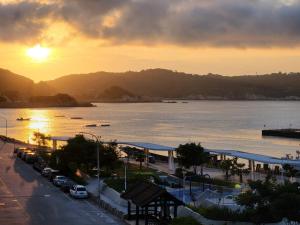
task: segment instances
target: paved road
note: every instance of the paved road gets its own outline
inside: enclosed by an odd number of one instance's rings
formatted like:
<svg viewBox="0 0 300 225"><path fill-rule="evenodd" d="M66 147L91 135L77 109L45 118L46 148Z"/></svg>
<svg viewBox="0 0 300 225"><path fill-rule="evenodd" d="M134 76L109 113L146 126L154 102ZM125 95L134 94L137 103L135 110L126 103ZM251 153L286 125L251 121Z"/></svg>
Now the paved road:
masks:
<svg viewBox="0 0 300 225"><path fill-rule="evenodd" d="M98 225L123 224L121 221L86 200L75 200L66 195L44 178L29 165L18 158L14 158L12 153L13 149L13 145L0 142L0 225L86 225Z"/></svg>

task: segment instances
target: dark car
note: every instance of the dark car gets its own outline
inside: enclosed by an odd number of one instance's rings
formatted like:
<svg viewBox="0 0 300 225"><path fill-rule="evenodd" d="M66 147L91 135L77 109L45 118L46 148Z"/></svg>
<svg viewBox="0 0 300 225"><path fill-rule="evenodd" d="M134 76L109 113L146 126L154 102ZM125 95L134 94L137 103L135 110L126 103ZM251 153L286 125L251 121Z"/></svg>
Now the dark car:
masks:
<svg viewBox="0 0 300 225"><path fill-rule="evenodd" d="M56 170L53 170L53 168L50 172L49 177L48 175L48 179L52 182L53 182L53 180L58 174L59 176L60 171Z"/></svg>
<svg viewBox="0 0 300 225"><path fill-rule="evenodd" d="M24 150L21 155L21 158L24 162L26 159L26 157L27 155L32 153L32 151L28 149L26 150Z"/></svg>
<svg viewBox="0 0 300 225"><path fill-rule="evenodd" d="M29 154L28 152L25 156L25 162L31 164L33 164L37 159L37 157L35 153L31 152Z"/></svg>
<svg viewBox="0 0 300 225"><path fill-rule="evenodd" d="M149 163L155 164L156 161L154 156L151 155L148 157Z"/></svg>
<svg viewBox="0 0 300 225"><path fill-rule="evenodd" d="M13 150L14 154L17 154L19 149L20 148L14 148L14 152Z"/></svg>
<svg viewBox="0 0 300 225"><path fill-rule="evenodd" d="M37 161L36 160L33 164L33 168L37 171L41 173L46 166L42 163Z"/></svg>
<svg viewBox="0 0 300 225"><path fill-rule="evenodd" d="M23 153L26 149L27 148L18 148L17 153L17 157L21 158Z"/></svg>
<svg viewBox="0 0 300 225"><path fill-rule="evenodd" d="M77 184L72 181L68 180L68 181L62 184L61 184L60 188L63 192L68 193L69 193L71 188L75 185Z"/></svg>

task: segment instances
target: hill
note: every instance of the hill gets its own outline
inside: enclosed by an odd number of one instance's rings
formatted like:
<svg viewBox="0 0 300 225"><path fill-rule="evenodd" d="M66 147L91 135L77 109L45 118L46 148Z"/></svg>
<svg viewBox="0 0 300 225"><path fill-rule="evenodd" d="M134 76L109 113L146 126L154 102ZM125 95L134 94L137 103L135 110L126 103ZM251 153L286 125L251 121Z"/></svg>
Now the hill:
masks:
<svg viewBox="0 0 300 225"><path fill-rule="evenodd" d="M99 96L106 90L114 86L118 87L129 92L134 95L156 99L161 98L202 99L244 100L269 100L273 99L296 100L300 99L300 73L289 74L277 73L277 74L242 76L224 76L211 74L205 75L198 75L182 73L163 69L150 69L137 72L111 73L105 72L101 72L85 74L79 74L64 76L55 80L45 82L48 86L54 89L58 92L62 92L70 94L80 99L99 100Z"/></svg>
<svg viewBox="0 0 300 225"><path fill-rule="evenodd" d="M287 74L281 73L261 75L235 76L224 76L212 74L202 75L189 74L162 69L154 69L144 70L137 72L130 71L122 73L96 72L97 73L66 75L55 80L41 82L36 84L31 80L22 76L0 68L0 102L6 102L29 101L30 97L55 95L59 93L64 93L74 97L80 101L130 102L147 101L157 101L163 99L196 99L239 100L300 100L300 73L293 73Z"/></svg>
<svg viewBox="0 0 300 225"><path fill-rule="evenodd" d="M0 69L0 108L21 108L44 107L77 107L82 106L87 107L92 106L91 104L78 102L73 97L66 94L58 94L54 95L55 92L47 83L43 82L36 84L31 80L23 76L14 73L4 69Z"/></svg>
<svg viewBox="0 0 300 225"><path fill-rule="evenodd" d="M34 82L31 80L25 77L11 72L7 70L3 69L0 68L0 95L2 99L15 101L21 100L31 96L34 88Z"/></svg>

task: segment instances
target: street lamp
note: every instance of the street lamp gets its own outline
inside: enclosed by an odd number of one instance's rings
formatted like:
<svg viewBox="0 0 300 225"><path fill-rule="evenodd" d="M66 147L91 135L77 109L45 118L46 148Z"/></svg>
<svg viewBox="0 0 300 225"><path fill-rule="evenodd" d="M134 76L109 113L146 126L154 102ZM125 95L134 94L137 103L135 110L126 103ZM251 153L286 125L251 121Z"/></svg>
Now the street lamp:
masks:
<svg viewBox="0 0 300 225"><path fill-rule="evenodd" d="M91 133L85 132L80 132L80 134L84 134L89 135L96 139L97 149L97 170L98 186L98 190L99 200L101 199L100 196L100 157L99 159L100 155L100 146L99 137Z"/></svg>
<svg viewBox="0 0 300 225"><path fill-rule="evenodd" d="M184 170L182 171L183 177L183 202L185 202L185 181L187 172Z"/></svg>
<svg viewBox="0 0 300 225"><path fill-rule="evenodd" d="M7 136L8 122L8 121L5 117L0 115L0 119L1 117L4 121L5 119L6 132L6 138Z"/></svg>
<svg viewBox="0 0 300 225"><path fill-rule="evenodd" d="M129 154L127 157L123 157L124 167L125 172L124 179L124 191L128 190L127 189L127 169L129 161Z"/></svg>

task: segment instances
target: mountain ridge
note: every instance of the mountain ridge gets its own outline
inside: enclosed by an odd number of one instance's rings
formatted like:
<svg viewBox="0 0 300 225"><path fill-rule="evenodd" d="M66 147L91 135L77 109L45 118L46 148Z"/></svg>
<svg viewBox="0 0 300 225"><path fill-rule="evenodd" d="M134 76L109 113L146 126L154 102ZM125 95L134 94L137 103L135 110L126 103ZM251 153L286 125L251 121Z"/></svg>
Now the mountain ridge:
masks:
<svg viewBox="0 0 300 225"><path fill-rule="evenodd" d="M194 99L245 100L300 100L300 73L276 73L260 75L252 75L224 76L216 74L198 75L157 68L138 71L116 72L108 72L102 71L84 74L72 74L63 76L56 79L35 83L28 78L26 82L31 85L31 90L27 92L33 95L39 95L63 93L69 94L81 100L87 100L97 101L99 95L112 87L118 87L125 91L124 93L128 92L138 96L157 99L169 98ZM0 80L1 78L1 73L11 73L11 76L15 76L21 79L18 75L6 70L0 69ZM19 85L12 85L8 85L14 87ZM0 85L0 94L2 90ZM23 79L27 77L21 76Z"/></svg>

